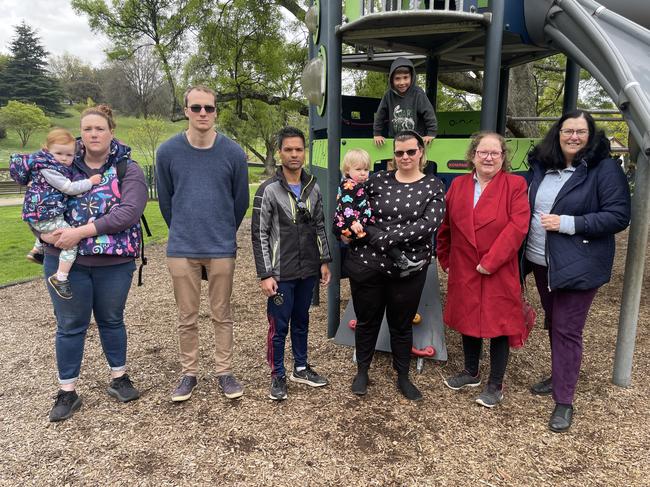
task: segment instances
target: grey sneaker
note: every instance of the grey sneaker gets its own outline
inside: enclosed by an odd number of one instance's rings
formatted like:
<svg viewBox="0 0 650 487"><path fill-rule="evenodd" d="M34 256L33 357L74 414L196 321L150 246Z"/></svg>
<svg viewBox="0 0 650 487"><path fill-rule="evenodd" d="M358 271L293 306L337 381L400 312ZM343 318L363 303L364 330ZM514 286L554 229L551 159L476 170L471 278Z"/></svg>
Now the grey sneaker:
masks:
<svg viewBox="0 0 650 487"><path fill-rule="evenodd" d="M455 375L444 380L445 385L451 389L455 390L459 390L466 387L476 387L481 384L481 380L479 376L473 376L464 370L459 373Z"/></svg>
<svg viewBox="0 0 650 487"><path fill-rule="evenodd" d="M235 375L230 374L228 375L222 375L218 377L219 388L225 396L230 399L235 399L241 397L243 394L243 387L234 376Z"/></svg>
<svg viewBox="0 0 650 487"><path fill-rule="evenodd" d="M82 401L75 391L70 391L58 390L55 403L49 414L49 422L57 422L62 421L71 417L77 409L81 408Z"/></svg>
<svg viewBox="0 0 650 487"><path fill-rule="evenodd" d="M313 387L320 387L324 386L328 384L328 380L314 371L308 363L304 370L298 371L294 368L289 380L296 382L306 384Z"/></svg>
<svg viewBox="0 0 650 487"><path fill-rule="evenodd" d="M174 402L182 402L187 400L191 397L193 389L197 386L197 377L188 375L183 375L180 380L175 390L173 391L171 399Z"/></svg>
<svg viewBox="0 0 650 487"><path fill-rule="evenodd" d="M476 400L477 403L483 406L488 408L492 408L496 406L503 401L504 397L501 387L488 383L487 385Z"/></svg>
<svg viewBox="0 0 650 487"><path fill-rule="evenodd" d="M140 395L139 391L134 387L127 373L121 376L112 380L107 389L108 394L122 402L127 402L138 399Z"/></svg>
<svg viewBox="0 0 650 487"><path fill-rule="evenodd" d="M68 300L72 298L72 292L70 282L68 279L63 281L56 278L56 273L47 278L50 285L51 285L57 295L63 299Z"/></svg>
<svg viewBox="0 0 650 487"><path fill-rule="evenodd" d="M286 376L273 376L272 379L270 391L269 395L270 399L278 401L285 400L287 397L287 389Z"/></svg>

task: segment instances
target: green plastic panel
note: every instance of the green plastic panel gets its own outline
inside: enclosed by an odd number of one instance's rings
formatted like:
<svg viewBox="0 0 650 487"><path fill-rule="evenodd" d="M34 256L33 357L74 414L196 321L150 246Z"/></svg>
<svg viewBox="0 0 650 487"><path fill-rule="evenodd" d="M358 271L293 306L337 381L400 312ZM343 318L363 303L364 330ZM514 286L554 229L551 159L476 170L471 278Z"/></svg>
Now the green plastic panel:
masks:
<svg viewBox="0 0 650 487"><path fill-rule="evenodd" d="M465 158L465 153L470 142L470 138L458 138L452 139L436 138L427 148L427 160L436 162L438 174L461 174L467 172L464 162ZM351 149L363 149L369 153L373 164L386 160L392 159L392 151L393 143L392 139L386 139L386 143L381 147L377 147L372 139L341 139L341 161L347 151ZM534 145L539 142L539 139L522 138L518 139L506 139L509 150L512 171L524 171L528 170L527 155ZM327 139L313 140L312 147L312 165L322 168L327 169L328 162Z"/></svg>

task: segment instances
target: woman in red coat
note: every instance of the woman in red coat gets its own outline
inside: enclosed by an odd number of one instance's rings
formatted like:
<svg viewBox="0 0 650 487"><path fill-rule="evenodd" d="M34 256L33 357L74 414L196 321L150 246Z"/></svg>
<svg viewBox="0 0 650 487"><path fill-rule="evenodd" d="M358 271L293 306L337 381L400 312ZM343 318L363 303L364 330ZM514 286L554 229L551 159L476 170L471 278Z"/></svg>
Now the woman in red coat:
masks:
<svg viewBox="0 0 650 487"><path fill-rule="evenodd" d="M502 384L509 355L508 336L520 334L524 327L518 264L518 251L527 233L530 216L526 180L522 177L507 173L507 150L504 138L496 133L482 132L473 137L466 158L473 172L454 179L446 195L447 211L437 237L437 252L441 267L448 275L448 289L444 317L445 323L462 334L465 366L463 371L445 380L447 386L454 390L480 386L479 363L483 338L490 338L490 374L487 385L476 401L486 407L494 407L503 400Z"/></svg>

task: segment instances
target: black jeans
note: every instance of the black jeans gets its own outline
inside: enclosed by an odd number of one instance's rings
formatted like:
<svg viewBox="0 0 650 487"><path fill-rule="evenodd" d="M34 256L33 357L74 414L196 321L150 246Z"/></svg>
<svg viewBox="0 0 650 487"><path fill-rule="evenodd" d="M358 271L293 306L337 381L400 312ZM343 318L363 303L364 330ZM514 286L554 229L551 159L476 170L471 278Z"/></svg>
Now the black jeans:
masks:
<svg viewBox="0 0 650 487"><path fill-rule="evenodd" d="M509 356L509 342L507 336L498 336L490 339L490 373L488 383L494 385L501 386L503 381ZM462 335L463 348L465 361L465 370L475 377L478 373L479 367L479 362L482 346L482 339L465 335Z"/></svg>
<svg viewBox="0 0 650 487"><path fill-rule="evenodd" d="M385 311L390 334L390 340L394 367L399 375L408 375L412 344L412 321L416 313L426 278L426 266L416 273L406 278L391 278L378 271L347 260L346 265L349 275L354 308L357 319L355 334L356 357L359 370L367 371L371 363L384 314Z"/></svg>

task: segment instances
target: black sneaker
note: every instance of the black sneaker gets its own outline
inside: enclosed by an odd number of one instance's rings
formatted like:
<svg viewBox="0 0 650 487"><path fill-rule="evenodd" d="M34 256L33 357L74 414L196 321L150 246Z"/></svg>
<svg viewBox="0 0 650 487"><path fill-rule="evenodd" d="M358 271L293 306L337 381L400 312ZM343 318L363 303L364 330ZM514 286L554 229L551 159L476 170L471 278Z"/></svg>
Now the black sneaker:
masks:
<svg viewBox="0 0 650 487"><path fill-rule="evenodd" d="M468 387L477 387L481 384L481 380L478 375L474 376L470 375L465 369L459 373L451 377L444 379L445 385L451 389L455 390L459 390Z"/></svg>
<svg viewBox="0 0 650 487"><path fill-rule="evenodd" d="M133 385L127 373L121 376L112 380L107 389L108 394L122 402L127 402L138 399L140 396L139 392Z"/></svg>
<svg viewBox="0 0 650 487"><path fill-rule="evenodd" d="M173 391L171 399L174 402L182 402L187 400L191 397L193 389L197 386L197 377L188 375L183 375L180 380L175 390Z"/></svg>
<svg viewBox="0 0 650 487"><path fill-rule="evenodd" d="M33 249L25 256L27 258L26 259L33 263L42 265L44 260L44 255L42 252L38 252Z"/></svg>
<svg viewBox="0 0 650 487"><path fill-rule="evenodd" d="M426 260L413 261L409 259L403 254L396 264L400 270L400 277L406 277L418 271L426 265Z"/></svg>
<svg viewBox="0 0 650 487"><path fill-rule="evenodd" d="M49 414L49 422L57 422L65 420L71 417L76 410L80 408L82 404L82 400L75 391L70 391L58 390L55 403Z"/></svg>
<svg viewBox="0 0 650 487"><path fill-rule="evenodd" d="M286 376L273 376L272 379L269 397L273 400L279 401L287 399L287 389Z"/></svg>
<svg viewBox="0 0 650 487"><path fill-rule="evenodd" d="M52 274L48 279L49 284L50 284L58 296L64 299L68 300L72 298L72 292L70 282L68 279L63 281L56 278L56 274Z"/></svg>
<svg viewBox="0 0 650 487"><path fill-rule="evenodd" d="M300 371L296 371L295 367L290 377L290 380L296 382L306 384L313 387L320 387L324 386L328 384L328 380L314 371L308 363L306 368Z"/></svg>

